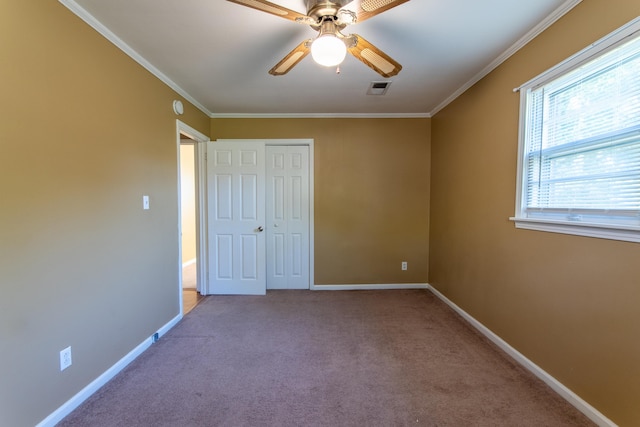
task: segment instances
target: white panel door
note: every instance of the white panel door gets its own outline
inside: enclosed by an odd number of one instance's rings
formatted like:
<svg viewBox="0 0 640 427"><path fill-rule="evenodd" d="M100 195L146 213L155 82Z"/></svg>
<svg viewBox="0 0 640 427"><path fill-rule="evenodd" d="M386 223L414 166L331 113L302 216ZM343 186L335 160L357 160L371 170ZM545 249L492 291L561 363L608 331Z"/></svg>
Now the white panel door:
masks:
<svg viewBox="0 0 640 427"><path fill-rule="evenodd" d="M234 141L207 142L208 233L209 261L209 294L266 294L266 277L265 236L263 232L265 224L265 172L264 141Z"/></svg>
<svg viewBox="0 0 640 427"><path fill-rule="evenodd" d="M267 289L309 289L309 264L310 260L309 225L309 146L266 146L266 193L267 285Z"/></svg>

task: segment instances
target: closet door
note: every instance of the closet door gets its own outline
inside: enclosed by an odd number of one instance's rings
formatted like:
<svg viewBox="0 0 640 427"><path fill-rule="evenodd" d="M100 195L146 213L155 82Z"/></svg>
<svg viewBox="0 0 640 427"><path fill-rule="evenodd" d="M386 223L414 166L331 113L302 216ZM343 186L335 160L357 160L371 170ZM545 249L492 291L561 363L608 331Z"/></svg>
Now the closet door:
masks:
<svg viewBox="0 0 640 427"><path fill-rule="evenodd" d="M309 146L266 146L266 259L267 289L309 289L310 236L309 168Z"/></svg>

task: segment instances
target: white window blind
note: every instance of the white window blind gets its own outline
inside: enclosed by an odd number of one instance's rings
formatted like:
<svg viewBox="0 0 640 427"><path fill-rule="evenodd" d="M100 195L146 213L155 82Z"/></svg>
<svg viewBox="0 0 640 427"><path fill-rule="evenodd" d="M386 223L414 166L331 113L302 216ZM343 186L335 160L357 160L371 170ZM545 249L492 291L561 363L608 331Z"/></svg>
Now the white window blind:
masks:
<svg viewBox="0 0 640 427"><path fill-rule="evenodd" d="M521 131L521 187L519 205L514 219L523 218L575 223L601 224L634 228L640 226L640 37L637 31L586 59L580 61L561 74L522 88L524 99L524 127Z"/></svg>

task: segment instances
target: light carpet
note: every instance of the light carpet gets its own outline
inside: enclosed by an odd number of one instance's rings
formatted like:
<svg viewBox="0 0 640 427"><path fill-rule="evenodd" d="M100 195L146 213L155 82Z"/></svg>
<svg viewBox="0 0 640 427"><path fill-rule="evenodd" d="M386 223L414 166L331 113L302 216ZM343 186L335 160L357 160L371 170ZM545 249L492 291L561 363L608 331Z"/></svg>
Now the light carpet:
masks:
<svg viewBox="0 0 640 427"><path fill-rule="evenodd" d="M59 424L63 426L476 426L593 426L587 418L482 336L428 290L322 292L304 291L269 291L266 296L208 296L174 328Z"/></svg>

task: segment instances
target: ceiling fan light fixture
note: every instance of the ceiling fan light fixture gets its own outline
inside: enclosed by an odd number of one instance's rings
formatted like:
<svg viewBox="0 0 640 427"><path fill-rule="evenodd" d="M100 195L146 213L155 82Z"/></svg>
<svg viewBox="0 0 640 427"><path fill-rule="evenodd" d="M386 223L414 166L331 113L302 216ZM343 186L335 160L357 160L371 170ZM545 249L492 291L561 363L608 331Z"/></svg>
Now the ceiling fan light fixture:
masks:
<svg viewBox="0 0 640 427"><path fill-rule="evenodd" d="M312 43L311 48L311 53L315 62L321 65L328 67L336 66L342 63L346 57L347 49L343 41L333 34L324 34L315 39Z"/></svg>
<svg viewBox="0 0 640 427"><path fill-rule="evenodd" d="M338 35L338 29L335 23L335 17L326 16L321 19L319 33L318 37L312 42L310 50L313 58L316 63L328 67L336 66L342 63L346 56L347 50L345 43Z"/></svg>

